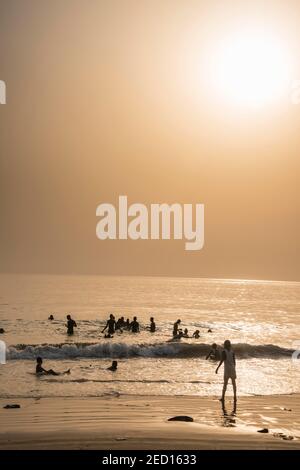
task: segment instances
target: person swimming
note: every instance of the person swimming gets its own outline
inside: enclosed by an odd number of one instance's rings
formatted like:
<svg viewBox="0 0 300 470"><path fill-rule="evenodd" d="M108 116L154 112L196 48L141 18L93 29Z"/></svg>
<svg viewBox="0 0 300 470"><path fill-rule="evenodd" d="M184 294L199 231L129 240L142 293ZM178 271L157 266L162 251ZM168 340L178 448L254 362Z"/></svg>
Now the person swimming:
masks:
<svg viewBox="0 0 300 470"><path fill-rule="evenodd" d="M74 333L74 327L77 327L76 321L71 318L71 315L67 315L67 334L69 335L73 335Z"/></svg>
<svg viewBox="0 0 300 470"><path fill-rule="evenodd" d="M221 359L221 357L220 352L216 343L213 343L211 347L211 349L207 356L206 355L206 360L210 359L213 360L217 361Z"/></svg>
<svg viewBox="0 0 300 470"><path fill-rule="evenodd" d="M178 333L180 322L181 324L181 320L179 319L174 323L173 328L173 337L176 337Z"/></svg>
<svg viewBox="0 0 300 470"><path fill-rule="evenodd" d="M51 314L48 318L48 320L52 321L53 319L54 321L54 316Z"/></svg>
<svg viewBox="0 0 300 470"><path fill-rule="evenodd" d="M196 339L199 339L200 337L200 332L201 331L197 330L193 333L192 337Z"/></svg>
<svg viewBox="0 0 300 470"><path fill-rule="evenodd" d="M130 325L130 329L132 333L139 333L140 330L138 320L137 322L137 318L136 315L133 319L133 320Z"/></svg>
<svg viewBox="0 0 300 470"><path fill-rule="evenodd" d="M112 364L111 366L107 368L107 370L112 371L117 371L118 363L115 359L113 362L112 360Z"/></svg>
<svg viewBox="0 0 300 470"><path fill-rule="evenodd" d="M130 330L130 320L128 317L127 319L124 326L127 330Z"/></svg>
<svg viewBox="0 0 300 470"><path fill-rule="evenodd" d="M44 360L40 357L37 357L36 362L37 362L36 369L36 375L51 375L56 376L64 374L68 374L70 373L70 369L61 373L57 372L56 372L52 369L47 370L42 367L43 361Z"/></svg>
<svg viewBox="0 0 300 470"><path fill-rule="evenodd" d="M152 333L154 333L156 330L156 325L154 321L154 319L152 316L150 319L150 325L151 326L147 327L150 331Z"/></svg>
<svg viewBox="0 0 300 470"><path fill-rule="evenodd" d="M110 314L110 315L109 319L108 319L105 327L103 328L102 332L103 334L105 330L108 329L108 335L113 335L115 332L116 327L116 323L115 318L113 314Z"/></svg>
<svg viewBox="0 0 300 470"><path fill-rule="evenodd" d="M226 340L224 343L224 351L223 349L221 360L215 372L217 374L220 367L224 362L224 381L221 400L220 401L224 404L228 381L231 379L233 388L234 398L234 402L236 405L237 398L236 375L236 362L235 355L232 349L230 340Z"/></svg>

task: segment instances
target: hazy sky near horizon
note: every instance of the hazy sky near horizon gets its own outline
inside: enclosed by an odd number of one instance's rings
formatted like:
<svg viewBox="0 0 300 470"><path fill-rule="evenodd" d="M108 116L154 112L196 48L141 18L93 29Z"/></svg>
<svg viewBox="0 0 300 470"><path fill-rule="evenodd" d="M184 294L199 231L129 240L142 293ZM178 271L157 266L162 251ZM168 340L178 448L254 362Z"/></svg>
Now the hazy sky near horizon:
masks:
<svg viewBox="0 0 300 470"><path fill-rule="evenodd" d="M300 172L299 145L300 105L293 105L288 98L258 109L238 108L216 94L209 77L207 58L213 57L215 44L223 40L237 27L259 25L284 40L295 60L294 79L300 79L300 4L297 0L278 1L122 0L8 0L0 0L0 78L7 84L7 104L0 106L1 137L0 142L0 271L5 272L23 272L158 275L300 280ZM118 195L127 195L130 203L205 203L205 248L200 251L184 251L184 241L101 241L96 238L96 206L102 202L117 203Z"/></svg>

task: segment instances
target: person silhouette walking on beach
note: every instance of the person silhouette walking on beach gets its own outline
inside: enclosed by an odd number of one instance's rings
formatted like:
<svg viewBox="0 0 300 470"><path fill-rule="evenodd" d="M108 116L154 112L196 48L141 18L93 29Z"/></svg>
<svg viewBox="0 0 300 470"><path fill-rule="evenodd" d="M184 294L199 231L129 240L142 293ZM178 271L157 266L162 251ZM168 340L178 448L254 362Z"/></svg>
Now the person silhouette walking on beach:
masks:
<svg viewBox="0 0 300 470"><path fill-rule="evenodd" d="M229 339L224 342L224 351L223 349L221 360L215 372L217 374L220 367L224 362L224 382L221 400L223 404L225 400L225 395L227 388L228 380L231 379L233 388L234 398L234 404L237 400L236 379L236 364L235 355L231 347L231 343Z"/></svg>
<svg viewBox="0 0 300 470"><path fill-rule="evenodd" d="M106 325L102 331L103 334L108 327L108 333L109 337L115 333L116 323L115 318L113 314L110 314L110 316L108 320L107 321Z"/></svg>
<svg viewBox="0 0 300 470"><path fill-rule="evenodd" d="M71 315L67 315L67 334L69 335L73 335L74 333L74 327L77 327L76 321L71 318Z"/></svg>

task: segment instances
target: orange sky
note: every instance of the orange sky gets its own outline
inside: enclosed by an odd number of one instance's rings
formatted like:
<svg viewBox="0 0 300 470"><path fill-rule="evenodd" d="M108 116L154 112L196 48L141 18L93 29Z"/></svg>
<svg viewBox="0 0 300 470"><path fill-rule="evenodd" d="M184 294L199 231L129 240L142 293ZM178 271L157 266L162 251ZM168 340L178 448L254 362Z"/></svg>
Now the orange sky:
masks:
<svg viewBox="0 0 300 470"><path fill-rule="evenodd" d="M205 59L212 53L214 40L220 40L237 25L259 23L285 39L296 58L295 78L300 78L300 6L298 1L254 1L102 0L0 1L0 78L7 84L7 104L0 106L1 139L0 144L0 270L6 272L38 272L161 275L296 280L300 281L299 228L300 203L299 192L299 140L300 108L287 101L258 110L237 109L217 97L210 86ZM130 203L205 203L205 248L198 252L186 252L181 241L99 241L95 234L97 205L102 202L116 203L120 194L127 195Z"/></svg>

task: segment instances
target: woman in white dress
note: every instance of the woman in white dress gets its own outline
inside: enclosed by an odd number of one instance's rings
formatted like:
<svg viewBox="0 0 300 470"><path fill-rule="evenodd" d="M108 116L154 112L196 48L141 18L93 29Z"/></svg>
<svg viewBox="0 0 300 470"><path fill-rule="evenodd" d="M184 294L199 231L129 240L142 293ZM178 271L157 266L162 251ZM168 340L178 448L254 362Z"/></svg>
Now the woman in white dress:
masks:
<svg viewBox="0 0 300 470"><path fill-rule="evenodd" d="M220 367L224 362L224 382L221 401L224 403L225 399L225 395L227 388L228 380L231 379L233 387L234 399L235 404L237 400L236 391L236 364L235 355L231 347L231 343L228 339L224 343L224 351L223 349L221 360L215 372L217 374Z"/></svg>

